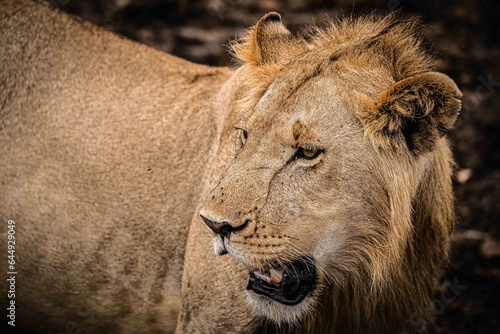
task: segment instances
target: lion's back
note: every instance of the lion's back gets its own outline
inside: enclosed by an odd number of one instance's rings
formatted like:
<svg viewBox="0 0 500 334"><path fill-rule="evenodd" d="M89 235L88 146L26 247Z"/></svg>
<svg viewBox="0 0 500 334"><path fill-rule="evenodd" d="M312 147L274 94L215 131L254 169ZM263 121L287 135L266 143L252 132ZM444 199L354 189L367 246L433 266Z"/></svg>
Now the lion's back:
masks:
<svg viewBox="0 0 500 334"><path fill-rule="evenodd" d="M195 65L123 39L87 24L24 1L11 1L2 8L0 24L2 52L0 94L0 208L2 240L6 240L6 223L9 219L16 222L17 257L16 267L24 292L17 295L19 324L46 321L48 330L64 329L63 320L73 317L83 330L98 332L99 327L83 327L101 324L100 331L114 325L114 319L121 319L124 328L140 328L147 321L161 327L175 325L185 240L201 187L204 168L210 160L216 131L211 108L212 99L228 75L228 71ZM97 315L109 317L108 321L94 320ZM50 311L52 324L45 318Z"/></svg>

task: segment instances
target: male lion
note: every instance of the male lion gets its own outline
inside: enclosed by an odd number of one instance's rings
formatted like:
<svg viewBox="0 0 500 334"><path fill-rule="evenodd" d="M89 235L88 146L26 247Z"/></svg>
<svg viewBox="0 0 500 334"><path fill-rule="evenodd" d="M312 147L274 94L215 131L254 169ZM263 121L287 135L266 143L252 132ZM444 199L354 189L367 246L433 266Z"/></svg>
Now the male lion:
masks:
<svg viewBox="0 0 500 334"><path fill-rule="evenodd" d="M452 160L444 134L452 128L460 108L460 91L449 77L433 71L433 63L415 35L415 21L370 16L333 22L324 29L312 28L305 39L292 36L277 13L266 14L232 50L242 64L236 71L195 65L129 41L26 0L8 0L0 5L0 186L1 245L7 240L7 221L16 222L16 325L42 332L135 333L175 332L180 333L392 333L425 331L432 316L432 292L446 256L454 217L450 177ZM4 311L10 301L1 300Z"/></svg>

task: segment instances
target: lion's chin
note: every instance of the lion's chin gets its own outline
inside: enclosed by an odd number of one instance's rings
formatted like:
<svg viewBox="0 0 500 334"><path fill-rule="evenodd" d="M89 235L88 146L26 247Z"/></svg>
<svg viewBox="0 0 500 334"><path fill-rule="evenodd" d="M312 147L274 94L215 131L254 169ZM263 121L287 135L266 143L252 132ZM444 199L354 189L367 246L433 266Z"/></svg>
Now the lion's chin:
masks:
<svg viewBox="0 0 500 334"><path fill-rule="evenodd" d="M279 325L288 324L293 324L297 323L307 315L313 308L315 304L315 298L311 296L307 296L304 300L295 305L285 305L261 294L256 293L252 290L247 290L247 296L246 300L247 304L256 315L261 316Z"/></svg>

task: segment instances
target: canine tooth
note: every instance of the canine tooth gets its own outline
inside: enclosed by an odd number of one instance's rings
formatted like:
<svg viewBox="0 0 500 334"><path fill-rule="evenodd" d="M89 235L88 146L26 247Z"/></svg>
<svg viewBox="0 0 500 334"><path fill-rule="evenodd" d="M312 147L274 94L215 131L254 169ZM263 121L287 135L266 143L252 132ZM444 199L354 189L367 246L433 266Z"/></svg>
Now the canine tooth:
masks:
<svg viewBox="0 0 500 334"><path fill-rule="evenodd" d="M262 270L257 270L253 272L256 278L266 281L268 284L271 280L271 279L268 273L268 271L266 275L266 271Z"/></svg>
<svg viewBox="0 0 500 334"><path fill-rule="evenodd" d="M270 279L271 283L278 285L281 283L283 276L284 270L283 268L281 269L270 269Z"/></svg>

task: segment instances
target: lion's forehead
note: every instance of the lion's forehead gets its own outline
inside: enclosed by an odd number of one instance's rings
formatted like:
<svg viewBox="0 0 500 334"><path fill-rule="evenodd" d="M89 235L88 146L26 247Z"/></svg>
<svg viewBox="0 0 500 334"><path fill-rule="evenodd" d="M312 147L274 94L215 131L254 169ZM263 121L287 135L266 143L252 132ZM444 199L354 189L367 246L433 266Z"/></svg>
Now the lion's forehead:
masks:
<svg viewBox="0 0 500 334"><path fill-rule="evenodd" d="M349 96L333 79L318 77L309 81L297 88L293 94L289 94L290 90L278 83L271 85L263 96L246 117L246 128L255 136L267 137L274 141L286 142L290 144L296 144L299 137L303 140L326 139L331 136L331 132L345 131L347 126L355 122L353 103L349 100Z"/></svg>

